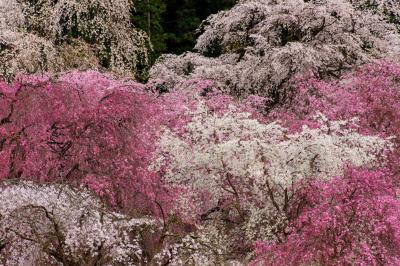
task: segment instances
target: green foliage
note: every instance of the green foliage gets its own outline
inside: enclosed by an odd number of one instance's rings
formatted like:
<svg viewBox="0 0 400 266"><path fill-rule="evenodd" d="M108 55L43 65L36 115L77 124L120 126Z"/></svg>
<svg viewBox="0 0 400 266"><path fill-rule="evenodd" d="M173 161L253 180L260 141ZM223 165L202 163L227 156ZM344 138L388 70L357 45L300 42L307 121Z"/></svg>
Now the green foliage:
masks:
<svg viewBox="0 0 400 266"><path fill-rule="evenodd" d="M168 53L180 54L193 48L197 37L195 32L201 22L211 14L216 13L221 10L230 8L235 4L236 0L167 0L166 3L167 8L166 12L163 16L164 20L163 24L164 28L167 33L166 46Z"/></svg>
<svg viewBox="0 0 400 266"><path fill-rule="evenodd" d="M167 49L167 53L175 53L179 54L192 49L195 43L196 38L195 31L198 26L201 22L201 19L197 16L196 11L196 5L195 1L189 0L169 0L167 6L167 11L164 17L164 24L165 30L168 34L168 37L166 41Z"/></svg>
<svg viewBox="0 0 400 266"><path fill-rule="evenodd" d="M166 35L163 28L162 21L162 16L166 10L166 5L164 0L137 0L135 3L135 10L133 10L132 15L133 22L136 27L143 30L148 34L150 41L150 64L154 63L155 59L159 56L165 51L166 47L165 41L166 39Z"/></svg>
<svg viewBox="0 0 400 266"><path fill-rule="evenodd" d="M234 0L197 0L199 1L194 1L196 4L196 8L198 17L202 20L206 18L211 14L213 14L221 10L225 10L230 8L238 1Z"/></svg>
<svg viewBox="0 0 400 266"><path fill-rule="evenodd" d="M196 30L202 21L211 14L216 13L221 10L230 8L235 4L236 0L137 0L135 4L135 9L132 13L132 17L135 27L142 29L149 35L151 43L151 48L150 63L153 64L158 57L163 53L169 53L180 54L186 51L192 50L196 41Z"/></svg>

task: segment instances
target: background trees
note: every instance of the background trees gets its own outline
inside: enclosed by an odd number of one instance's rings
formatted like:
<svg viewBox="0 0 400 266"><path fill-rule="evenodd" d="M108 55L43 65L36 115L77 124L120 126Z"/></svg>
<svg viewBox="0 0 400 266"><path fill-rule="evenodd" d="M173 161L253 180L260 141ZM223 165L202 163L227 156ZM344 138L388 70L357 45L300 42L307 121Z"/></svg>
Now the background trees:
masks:
<svg viewBox="0 0 400 266"><path fill-rule="evenodd" d="M163 23L164 23L163 16L166 11L166 5L165 1L161 0L139 0L135 2L135 6L132 11L132 19L134 24L137 28L141 29L147 33L149 39L150 45L149 49L150 51L150 63L153 64L158 57L166 50L166 43L167 34L165 31Z"/></svg>
<svg viewBox="0 0 400 266"><path fill-rule="evenodd" d="M120 75L135 77L139 81L146 81L148 77L148 69L163 52L180 53L192 49L196 39L196 30L202 20L210 14L233 5L233 0L221 0L209 2L188 0L182 1L147 0L132 1L126 0L111 3L107 1L60 1L56 2L43 0L39 1L24 1L2 0L0 4L0 10L2 19L0 27L1 55L0 78L11 81L17 72L31 73L51 71L57 72L72 69L105 69Z"/></svg>
<svg viewBox="0 0 400 266"><path fill-rule="evenodd" d="M166 42L167 48L165 52L169 53L180 54L186 51L192 50L196 42L197 35L196 31L201 22L210 15L216 13L221 10L227 9L231 7L235 4L236 0L218 0L214 1L206 0L195 1L191 0L166 0L167 11L164 15L164 27L167 34Z"/></svg>

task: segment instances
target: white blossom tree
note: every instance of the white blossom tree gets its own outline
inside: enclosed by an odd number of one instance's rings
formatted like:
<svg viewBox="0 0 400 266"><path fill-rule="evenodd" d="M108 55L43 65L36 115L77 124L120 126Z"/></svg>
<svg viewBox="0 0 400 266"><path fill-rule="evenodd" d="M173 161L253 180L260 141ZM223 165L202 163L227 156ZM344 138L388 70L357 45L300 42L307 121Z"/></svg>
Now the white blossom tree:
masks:
<svg viewBox="0 0 400 266"><path fill-rule="evenodd" d="M269 0L249 0L240 2L230 10L213 15L203 22L199 30L201 34L195 47L196 52L179 55L164 55L151 70L151 76L166 80L171 86L189 78L204 78L216 80L220 86L234 96L244 97L250 94L269 96L271 105L282 102L287 96L287 89L291 78L298 74L307 74L311 72L323 78L337 77L344 71L374 59L385 57L394 59L398 58L399 36L395 25L385 21L382 14L365 8L359 8L356 4L346 0L334 0L314 1L292 0L277 1Z"/></svg>
<svg viewBox="0 0 400 266"><path fill-rule="evenodd" d="M48 184L40 185L29 182L17 182L7 181L0 186L0 233L2 246L0 254L0 259L4 265L136 265L145 264L148 260L148 255L145 250L145 235L157 230L157 225L154 220L145 218L135 219L116 213L105 210L100 200L89 191L83 188L72 188L66 185Z"/></svg>
<svg viewBox="0 0 400 266"><path fill-rule="evenodd" d="M32 1L0 0L0 78L10 80L19 72L30 73L50 71L55 72L76 68L85 69L107 69L117 74L133 76L137 78L143 78L147 70L147 38L145 33L134 28L131 22L130 11L133 7L131 0L106 1L99 0L93 1L77 1L73 0L53 1L48 0Z"/></svg>

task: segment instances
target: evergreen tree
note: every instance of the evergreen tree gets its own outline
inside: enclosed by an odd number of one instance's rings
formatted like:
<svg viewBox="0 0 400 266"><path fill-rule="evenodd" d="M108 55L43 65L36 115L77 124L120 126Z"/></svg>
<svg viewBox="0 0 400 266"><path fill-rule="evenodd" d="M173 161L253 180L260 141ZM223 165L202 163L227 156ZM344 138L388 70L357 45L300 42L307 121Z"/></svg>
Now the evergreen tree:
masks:
<svg viewBox="0 0 400 266"><path fill-rule="evenodd" d="M166 12L163 17L164 19L163 23L167 38L166 41L166 52L171 53L180 54L186 51L192 50L196 42L196 30L202 21L211 14L216 13L220 10L226 9L232 7L237 0L166 0Z"/></svg>
<svg viewBox="0 0 400 266"><path fill-rule="evenodd" d="M135 8L132 13L133 24L147 33L149 37L150 43L150 63L154 63L155 59L165 51L166 47L165 41L166 37L163 27L162 22L162 16L166 10L166 5L164 0L136 0Z"/></svg>
<svg viewBox="0 0 400 266"><path fill-rule="evenodd" d="M206 19L211 14L216 13L220 10L228 9L234 5L236 0L144 0L137 0L135 4L135 8L132 13L133 24L147 33L151 42L151 51L150 60L152 64L163 52L180 54L186 51L192 50L196 42L196 31L202 20Z"/></svg>

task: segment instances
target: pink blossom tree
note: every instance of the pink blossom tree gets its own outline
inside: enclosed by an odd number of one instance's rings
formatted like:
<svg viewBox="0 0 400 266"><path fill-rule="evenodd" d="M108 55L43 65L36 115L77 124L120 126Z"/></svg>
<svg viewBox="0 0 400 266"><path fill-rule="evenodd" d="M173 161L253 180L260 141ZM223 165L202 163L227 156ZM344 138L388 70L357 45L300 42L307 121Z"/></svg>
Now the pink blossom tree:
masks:
<svg viewBox="0 0 400 266"><path fill-rule="evenodd" d="M400 203L398 199L398 178L385 170L368 170L348 169L343 177L337 177L328 182L316 181L303 186L296 196L295 202L291 207L294 220L282 233L287 236L284 241L273 243L258 242L256 246L259 257L253 264L274 265L307 265L311 264L334 265L398 265L400 261L400 255L398 251L400 247L400 228L398 222L400 215Z"/></svg>
<svg viewBox="0 0 400 266"><path fill-rule="evenodd" d="M152 157L152 152L155 148L159 126L161 125L160 106L153 97L146 93L143 86L130 81L118 81L97 72L71 72L57 77L41 76L20 76L12 85L0 84L0 159L1 179L27 179L41 182L58 181L86 185L108 200L113 206L124 207L129 206L130 210L139 214L160 213L160 204L167 204L169 195L163 186L158 183L159 176L147 169Z"/></svg>

